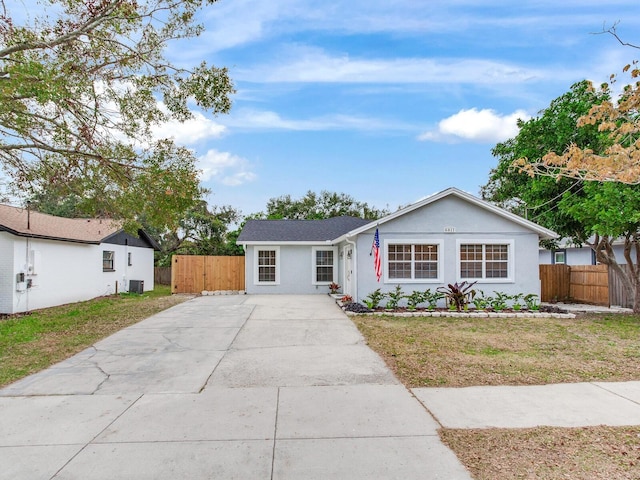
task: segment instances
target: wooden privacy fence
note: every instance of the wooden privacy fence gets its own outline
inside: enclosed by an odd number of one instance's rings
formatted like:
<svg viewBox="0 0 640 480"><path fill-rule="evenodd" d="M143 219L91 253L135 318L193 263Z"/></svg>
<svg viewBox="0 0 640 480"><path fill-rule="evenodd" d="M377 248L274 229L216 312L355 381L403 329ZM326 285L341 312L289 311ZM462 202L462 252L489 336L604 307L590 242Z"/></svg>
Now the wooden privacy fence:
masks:
<svg viewBox="0 0 640 480"><path fill-rule="evenodd" d="M165 285L171 285L171 267L154 267L154 284Z"/></svg>
<svg viewBox="0 0 640 480"><path fill-rule="evenodd" d="M539 267L541 286L541 302L563 301L569 298L570 288L570 276L571 266L560 264L554 265L540 265Z"/></svg>
<svg viewBox="0 0 640 480"><path fill-rule="evenodd" d="M610 306L609 292L608 269L607 265L587 265L583 266L571 266L570 274L571 276L569 298L578 303L587 303L605 306Z"/></svg>
<svg viewBox="0 0 640 480"><path fill-rule="evenodd" d="M541 302L568 301L606 306L616 305L623 306L629 306L629 300L620 280L613 270L609 270L608 265L588 265L572 266L556 264L557 265L540 265L541 295Z"/></svg>
<svg viewBox="0 0 640 480"><path fill-rule="evenodd" d="M204 291L237 290L245 290L245 258L241 256L206 256L184 255L176 255L172 257L171 280L172 293L200 293Z"/></svg>
<svg viewBox="0 0 640 480"><path fill-rule="evenodd" d="M609 274L610 305L624 306L628 308L633 308L633 298L628 295L626 290L623 285L620 277L614 270L610 269ZM621 265L623 269L627 269L627 273L629 273L629 265Z"/></svg>

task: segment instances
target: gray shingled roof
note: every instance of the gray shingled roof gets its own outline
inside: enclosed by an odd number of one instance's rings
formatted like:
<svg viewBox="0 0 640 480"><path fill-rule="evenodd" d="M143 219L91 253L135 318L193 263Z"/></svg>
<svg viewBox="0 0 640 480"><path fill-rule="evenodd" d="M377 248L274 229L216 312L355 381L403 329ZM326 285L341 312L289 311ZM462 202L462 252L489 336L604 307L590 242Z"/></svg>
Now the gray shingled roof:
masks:
<svg viewBox="0 0 640 480"><path fill-rule="evenodd" d="M259 242L321 242L332 241L350 231L368 224L371 220L347 216L318 220L248 220L242 230L236 243Z"/></svg>

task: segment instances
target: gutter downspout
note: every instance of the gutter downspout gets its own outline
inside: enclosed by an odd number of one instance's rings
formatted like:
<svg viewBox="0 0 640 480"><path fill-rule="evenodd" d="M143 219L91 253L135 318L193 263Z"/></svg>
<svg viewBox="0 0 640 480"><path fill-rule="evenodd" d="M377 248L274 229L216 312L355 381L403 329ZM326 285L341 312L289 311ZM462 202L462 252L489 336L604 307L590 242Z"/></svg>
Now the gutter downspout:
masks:
<svg viewBox="0 0 640 480"><path fill-rule="evenodd" d="M349 244L353 246L353 261L352 263L353 267L353 271L352 275L353 281L352 280L353 285L354 295L354 302L359 302L358 293L358 286L357 263L357 249L356 242L349 239L349 235L345 235L345 241Z"/></svg>

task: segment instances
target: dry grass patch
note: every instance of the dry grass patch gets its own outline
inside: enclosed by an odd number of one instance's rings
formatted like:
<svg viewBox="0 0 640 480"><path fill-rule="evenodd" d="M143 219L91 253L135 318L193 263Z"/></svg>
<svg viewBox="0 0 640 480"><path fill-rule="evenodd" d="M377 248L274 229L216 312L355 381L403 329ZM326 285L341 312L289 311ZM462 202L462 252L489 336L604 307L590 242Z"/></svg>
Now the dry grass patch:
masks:
<svg viewBox="0 0 640 480"><path fill-rule="evenodd" d="M441 430L441 438L456 454L476 480L514 479L628 480L640 478L640 427L615 427L561 428L542 427L522 430L499 429L479 430Z"/></svg>
<svg viewBox="0 0 640 480"><path fill-rule="evenodd" d="M352 317L370 346L379 353L402 382L409 387L460 387L478 385L529 385L591 381L623 381L640 379L640 341L640 317L614 314L567 319L545 318L475 318L364 316Z"/></svg>
<svg viewBox="0 0 640 480"><path fill-rule="evenodd" d="M121 294L92 300L34 311L28 314L10 316L0 320L0 387L55 364L85 349L97 341L150 316L188 299L188 296L170 295L170 287L158 286L155 290L142 295L132 294Z"/></svg>
<svg viewBox="0 0 640 480"><path fill-rule="evenodd" d="M370 346L380 354L402 382L409 387L458 387L478 385L520 385L593 381L617 381L640 380L640 316L594 315L574 319L532 318L444 318L352 317ZM440 430L440 436L477 480L514 479L617 480L640 479L640 427L541 428L532 429Z"/></svg>

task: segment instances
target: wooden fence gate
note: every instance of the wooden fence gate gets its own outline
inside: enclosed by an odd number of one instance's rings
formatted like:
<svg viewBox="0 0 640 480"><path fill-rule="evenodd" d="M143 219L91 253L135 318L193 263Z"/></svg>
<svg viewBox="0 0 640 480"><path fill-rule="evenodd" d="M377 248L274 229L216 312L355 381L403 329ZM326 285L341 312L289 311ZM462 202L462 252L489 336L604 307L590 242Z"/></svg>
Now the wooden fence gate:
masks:
<svg viewBox="0 0 640 480"><path fill-rule="evenodd" d="M239 290L245 290L245 256L207 256L185 255L174 255L172 259L171 284L172 293L200 293L204 291Z"/></svg>
<svg viewBox="0 0 640 480"><path fill-rule="evenodd" d="M571 266L570 294L569 296L574 302L581 303L586 303L610 307L609 288L609 274L607 265L585 265L583 266Z"/></svg>
<svg viewBox="0 0 640 480"><path fill-rule="evenodd" d="M620 280L613 270L609 269L607 265L590 265L572 266L556 264L557 265L540 265L541 295L541 302L568 301L606 306L616 305L628 307L632 305Z"/></svg>

